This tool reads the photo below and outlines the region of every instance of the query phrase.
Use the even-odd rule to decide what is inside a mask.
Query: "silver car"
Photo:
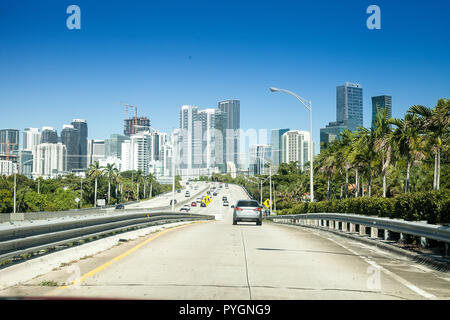
[[[238,221],[247,222],[256,222],[257,225],[262,225],[262,211],[261,207],[258,202],[259,201],[253,200],[239,200],[234,207],[233,216],[233,225],[236,225]]]

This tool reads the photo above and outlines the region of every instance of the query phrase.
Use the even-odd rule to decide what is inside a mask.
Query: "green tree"
[[[383,198],[386,198],[387,187],[386,182],[387,171],[390,164],[391,158],[391,135],[392,131],[390,126],[389,119],[387,119],[387,108],[383,108],[378,112],[376,117],[374,134],[375,142],[375,151],[380,153],[381,157],[381,170],[383,190]]]
[[[116,177],[118,173],[118,169],[116,168],[115,164],[107,164],[106,167],[104,167],[103,171],[106,176],[108,180],[108,204],[110,204],[111,194],[111,186],[112,180]]]
[[[450,131],[450,99],[440,99],[434,109],[432,109],[419,105],[412,106],[408,111],[408,113],[418,116],[418,122],[426,141],[430,146],[434,154],[434,171],[433,190],[440,190],[441,160],[441,153],[443,148],[448,148]]]
[[[405,193],[409,193],[410,173],[412,164],[424,157],[422,149],[422,140],[419,134],[419,125],[417,116],[409,113],[405,117],[404,119],[390,119],[389,123],[396,126],[392,134],[392,140],[395,144],[395,146],[401,156],[403,156],[406,160]]]
[[[98,183],[98,179],[102,174],[102,167],[100,166],[98,161],[95,161],[94,163],[89,166],[88,172],[88,176],[92,178],[94,178],[95,182],[94,193],[94,207],[98,206],[97,205],[97,193]]]

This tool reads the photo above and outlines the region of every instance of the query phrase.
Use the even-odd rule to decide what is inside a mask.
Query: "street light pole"
[[[314,200],[314,193],[313,172],[313,160],[312,127],[312,101],[309,101],[288,90],[271,87],[270,90],[272,92],[283,92],[293,96],[299,100],[309,111],[310,127],[309,151],[310,173],[310,201],[313,202]]]
[[[13,211],[15,215],[16,212],[16,171],[14,174],[14,209]]]
[[[270,196],[270,215],[272,215],[272,169],[271,171],[272,167],[270,163],[269,168],[269,180]]]

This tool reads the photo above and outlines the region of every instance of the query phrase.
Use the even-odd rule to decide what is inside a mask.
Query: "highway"
[[[215,214],[216,222],[198,222],[179,226],[125,242],[92,256],[62,265],[50,272],[0,291],[0,296],[62,296],[100,298],[153,299],[197,299],[201,300],[220,299],[256,300],[277,299],[342,299],[346,300],[365,299],[450,299],[450,274],[435,271],[394,254],[324,231],[264,222],[262,226],[257,226],[253,223],[242,223],[232,226],[232,208],[222,206],[222,196],[226,195],[231,205],[247,197],[242,188],[230,185],[229,190],[223,189],[207,208],[193,207],[191,213]],[[77,275],[74,285],[60,286],[67,282],[68,275],[77,269]],[[8,276],[5,268],[1,276]]]

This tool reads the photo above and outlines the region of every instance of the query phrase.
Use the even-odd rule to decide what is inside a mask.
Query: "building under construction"
[[[150,120],[146,117],[138,117],[137,114],[137,108],[136,106],[126,105],[126,117],[124,121],[124,135],[129,136],[139,133],[139,132],[148,131],[150,130]],[[128,113],[128,109],[130,108],[134,108],[134,117],[130,118],[129,119]]]
[[[15,129],[2,129],[0,132],[0,160],[12,160],[13,162],[17,162],[17,155],[13,154],[19,150],[19,130]]]

